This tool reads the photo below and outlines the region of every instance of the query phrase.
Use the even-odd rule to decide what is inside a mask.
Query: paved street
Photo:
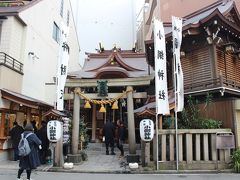
[[[63,168],[56,169],[46,165],[44,166],[40,166],[37,171],[33,171],[32,176],[34,180],[80,180],[84,179],[93,180],[129,180],[127,179],[136,180],[172,180],[176,179],[193,180],[225,180],[227,179],[236,180],[240,178],[240,174],[225,173],[217,174],[215,171],[210,174],[206,174],[206,172],[199,173],[195,172],[197,174],[175,174],[174,175],[175,171],[168,171],[169,174],[154,174],[154,172],[144,171],[131,171],[128,166],[124,166],[126,160],[118,158],[118,155],[113,156],[109,156],[105,155],[105,147],[100,144],[89,144],[89,148],[87,152],[88,156],[88,160],[74,166],[74,168],[70,170],[62,169]],[[0,180],[15,180],[18,168],[18,162],[12,161],[3,161],[3,159],[0,163]],[[26,173],[23,174],[23,179],[26,180]],[[56,170],[58,172],[48,172],[46,171]],[[116,148],[116,153],[119,154],[119,152]],[[136,174],[138,173],[147,173],[145,174]]]
[[[173,180],[177,179],[192,180],[192,179],[197,180],[225,180],[227,179],[236,180],[240,178],[240,174],[107,174],[83,173],[67,173],[57,172],[59,173],[53,172],[42,172],[37,171],[33,172],[32,177],[35,180],[67,180],[77,180],[81,179],[96,180],[129,180],[127,179],[136,180],[168,180]],[[0,170],[0,180],[15,180],[16,178],[16,173],[18,173],[14,170]],[[26,174],[24,174],[23,178],[26,179]]]

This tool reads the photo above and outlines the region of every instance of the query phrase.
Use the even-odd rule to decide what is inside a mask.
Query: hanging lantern
[[[84,104],[84,108],[90,109],[91,107],[90,103],[88,102],[90,101],[86,101],[85,106]]]
[[[100,112],[106,113],[106,110],[103,104],[101,104],[101,107],[99,111]]]
[[[112,109],[118,109],[118,101],[115,101],[112,106]]]

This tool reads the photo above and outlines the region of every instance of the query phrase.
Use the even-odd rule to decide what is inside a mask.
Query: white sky
[[[75,0],[71,0],[72,5],[74,13],[76,26],[77,26],[79,30],[78,34],[82,34],[78,36],[80,41],[81,39],[80,46],[81,51],[80,54],[80,64],[83,65],[83,59],[84,61],[83,54],[85,57],[85,52],[94,52],[95,48],[99,47],[98,46],[98,42],[97,44],[95,43],[92,45],[91,41],[93,41],[94,37],[93,37],[87,41],[83,39],[87,36],[86,35],[82,37],[80,36],[84,33],[80,32],[87,26],[79,26],[78,23],[82,16],[80,17],[76,12],[82,11],[79,13],[83,13],[84,9],[80,9],[82,8],[82,6],[90,7],[91,1],[92,3],[96,3],[98,4],[98,8],[96,11],[96,16],[98,11],[101,11],[98,9],[103,9],[111,5],[107,4],[106,5],[107,0],[99,0],[99,2],[94,0],[81,0],[83,1]],[[145,0],[133,0],[133,2],[135,2],[135,16],[137,19],[137,16],[142,9]],[[102,14],[98,14],[96,18],[96,24],[98,21],[99,25],[104,19],[105,24],[107,19],[107,18],[102,19],[98,19],[103,16]],[[126,18],[129,22],[129,19],[133,18],[134,14],[132,17],[124,17],[128,11],[129,11],[127,6],[124,12],[123,8],[121,13],[124,13],[121,18]],[[87,22],[89,19],[89,15],[93,15],[91,9],[89,9],[89,13],[86,13],[86,17],[85,17],[80,21],[82,22],[83,20]],[[103,45],[104,43],[106,48],[107,44],[104,38],[98,40],[99,42],[103,42]],[[130,35],[129,33],[125,35],[126,39],[131,39]],[[110,30],[108,36],[111,40],[111,34]],[[119,15],[115,14],[117,15],[113,17],[111,17],[116,19]],[[134,39],[131,41],[133,41],[129,48],[131,48],[133,43],[134,43]],[[122,4],[128,4],[125,2],[129,0],[125,0]],[[129,23],[128,29],[132,27]],[[120,27],[119,29],[119,33],[122,33]],[[119,19],[118,24],[123,20]],[[116,1],[116,3],[121,3],[121,1]],[[122,7],[123,6],[119,4],[118,6],[122,8]],[[116,42],[116,44],[120,44],[121,47],[121,43]],[[101,33],[102,37],[105,33]],[[100,33],[100,29],[98,29],[99,34]],[[137,22],[131,22],[135,24]],[[122,42],[125,39],[121,39]],[[81,1],[81,5],[80,7],[80,3]],[[115,38],[116,40],[117,42],[117,38]],[[92,48],[90,51],[90,47]],[[141,17],[141,12],[140,15]]]

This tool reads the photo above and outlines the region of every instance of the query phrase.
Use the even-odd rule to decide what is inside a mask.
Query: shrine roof
[[[183,18],[183,31],[191,27],[198,27],[202,24],[207,21],[212,17],[216,15],[220,16],[224,16],[225,15],[231,10],[232,10],[234,7],[236,11],[235,3],[232,1],[229,1],[225,2],[219,2],[215,3],[212,5],[199,10],[195,12],[184,17]],[[166,27],[165,28],[165,34],[167,34],[171,33],[172,29],[172,28],[169,23],[165,23]],[[227,23],[231,23],[230,21]]]
[[[232,28],[237,31],[240,31],[240,21],[239,14],[238,12],[234,1],[226,1],[222,0],[224,1],[218,1],[209,6],[205,7],[186,16],[182,18],[183,20],[183,26],[182,28],[183,34],[190,33],[188,30],[192,28],[198,28],[205,23],[214,17],[216,17],[226,24]],[[172,26],[171,22],[164,22],[164,31],[166,35],[166,38],[171,37],[172,30]],[[231,22],[231,20],[227,16],[231,11],[233,15],[236,22]],[[145,41],[147,44],[152,43],[153,43],[153,39]]]
[[[149,67],[146,61],[145,53],[142,53],[136,52],[132,50],[127,50],[114,49],[110,50],[99,51],[96,53],[86,53],[87,57],[83,66],[82,70],[69,73],[69,77],[72,78],[80,78],[84,79],[91,78],[96,78],[96,79],[100,78],[104,75],[108,75],[109,79],[114,78],[111,75],[115,74],[115,77],[119,76],[120,78],[123,77],[123,78],[134,77],[144,76],[148,75],[149,69],[150,68],[150,72],[152,72],[153,74],[152,68]]]
[[[24,95],[20,93],[12,91],[8,89],[2,88],[1,90],[0,88],[2,98],[3,98],[16,103],[19,104],[21,104],[27,107],[38,109],[41,107],[49,108],[53,108],[53,106],[52,105],[40,100],[30,97],[26,95]]]

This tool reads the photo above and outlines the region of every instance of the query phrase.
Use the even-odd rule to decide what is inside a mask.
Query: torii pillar
[[[73,115],[72,132],[72,154],[77,154],[78,152],[79,136],[79,129],[80,113],[80,98],[78,94],[77,95],[78,90],[80,93],[80,88],[75,88],[74,93],[74,100]]]
[[[135,130],[135,125],[134,114],[133,109],[134,111],[133,98],[133,90],[132,86],[128,86],[127,89],[127,103],[128,125],[128,133],[129,147],[129,151],[130,155],[135,155],[136,153],[136,147]]]

